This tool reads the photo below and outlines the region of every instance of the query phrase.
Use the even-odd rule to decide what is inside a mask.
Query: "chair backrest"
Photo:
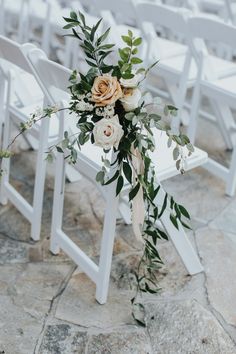
[[[21,45],[3,36],[0,36],[0,58],[16,66],[29,73],[32,73],[32,69],[29,62],[26,58],[22,52]],[[34,48],[34,46],[30,44],[27,44],[27,48],[28,47]]]
[[[173,32],[182,34],[186,32],[187,27],[187,23],[186,19],[189,14],[190,16],[190,11],[186,9],[179,9],[174,7],[166,6],[156,3],[152,3],[149,1],[139,1],[136,6],[136,12],[138,19],[139,24],[142,26],[142,23],[146,22],[150,22],[156,27],[162,27],[170,30]]]
[[[70,92],[67,88],[69,85],[69,78],[72,72],[71,70],[66,68],[59,64],[48,59],[45,53],[41,49],[36,48],[29,50],[23,44],[22,48],[27,57],[34,69],[34,74],[48,101],[50,105],[51,104],[59,103],[61,101],[68,101],[70,98]]]
[[[28,59],[24,55],[21,45],[5,37],[0,36],[0,67],[1,73],[5,76],[5,80],[8,76],[10,71],[14,73],[14,84],[12,88],[14,92],[14,85],[17,91],[17,96],[20,101],[24,105],[29,105],[30,102],[33,103],[35,98],[34,97],[35,92],[32,92],[30,87],[27,85],[25,80],[30,78],[31,85],[36,89],[37,87],[37,92],[41,92],[39,87],[33,76],[32,68],[32,67]],[[35,48],[33,44],[27,43],[24,48],[28,50]],[[26,74],[28,75],[23,75],[23,73]],[[31,76],[27,74],[31,74]]]
[[[117,23],[122,24],[126,23],[127,24],[133,25],[136,23],[135,12],[135,1],[129,0],[121,0],[117,1],[105,0],[99,0],[98,4],[97,2],[97,7],[99,11],[102,11],[106,10],[111,12],[115,19],[116,19]]]
[[[208,79],[215,79],[219,76],[220,68],[217,66],[216,68],[215,62],[212,57],[213,53],[215,57],[219,55],[219,49],[226,50],[236,50],[236,27],[232,25],[227,24],[215,18],[207,16],[199,15],[196,16],[192,16],[188,21],[188,25],[190,37],[190,47],[193,55],[198,63],[202,60],[204,61],[203,70],[204,70],[203,75]],[[212,46],[215,46],[216,49],[212,54]]]
[[[202,16],[194,16],[189,19],[188,24],[191,34],[195,38],[200,38],[206,41],[208,41],[225,44],[229,46],[234,49],[236,49],[236,27],[232,25],[224,23],[224,22],[219,20],[215,18]]]

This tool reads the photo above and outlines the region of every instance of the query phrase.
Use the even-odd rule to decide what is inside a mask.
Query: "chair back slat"
[[[225,23],[216,19],[200,16],[194,16],[189,19],[188,23],[190,31],[193,37],[197,38],[201,38],[204,40],[218,43],[222,43],[227,45],[235,49],[236,47],[236,27]]]
[[[1,36],[0,37],[0,58],[14,65],[31,74],[33,72],[29,63],[22,52],[21,47],[21,45],[5,37]],[[32,44],[32,48],[34,47]],[[27,45],[30,46],[30,45],[31,44]]]
[[[68,101],[70,98],[70,94],[69,89],[66,88],[69,86],[69,78],[72,72],[72,71],[59,64],[48,59],[43,51],[37,48],[29,51],[27,55],[29,60],[34,68],[37,79],[43,91],[52,105],[60,101],[64,100]]]
[[[155,3],[151,3],[146,1],[141,1],[143,2],[138,3],[136,7],[136,12],[140,23],[141,22],[150,22],[156,27],[163,27],[172,31],[176,33],[186,33],[186,18],[191,12],[186,9],[182,11],[175,8],[170,7]]]

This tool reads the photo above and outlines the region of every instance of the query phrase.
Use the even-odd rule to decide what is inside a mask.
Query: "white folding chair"
[[[208,52],[201,47],[196,48],[198,54],[199,66],[199,70],[198,77],[194,91],[192,105],[191,117],[188,132],[190,138],[194,143],[196,133],[198,113],[202,96],[207,97],[218,125],[227,147],[233,149],[233,152],[229,169],[228,169],[210,158],[206,166],[210,171],[223,179],[226,183],[226,193],[231,196],[234,194],[236,185],[236,124],[231,110],[236,108],[235,104],[236,100],[236,90],[235,88],[236,72],[231,73],[227,76],[220,77],[212,67]],[[201,39],[223,43],[235,50],[236,27],[225,24],[212,19],[207,19],[200,17],[194,17],[189,22],[189,29],[194,39]]]
[[[137,16],[145,38],[148,44],[148,48],[146,58],[146,66],[151,65],[154,61],[159,60],[158,64],[152,71],[153,75],[151,80],[147,81],[147,88],[152,92],[170,100],[178,107],[179,113],[173,122],[173,128],[178,128],[180,118],[185,99],[187,89],[192,87],[196,76],[197,69],[194,61],[188,47],[188,34],[187,17],[192,13],[186,9],[183,10],[146,1],[142,1],[137,4],[136,9]],[[161,38],[156,31],[157,26],[161,27],[172,33],[180,35],[184,40],[185,43],[178,43],[175,41]],[[164,83],[161,88],[156,85],[156,80],[160,77]]]
[[[30,114],[34,112],[37,107],[42,107],[47,104],[44,100],[42,91],[32,75],[32,70],[31,65],[23,53],[23,49],[30,48],[36,48],[29,44],[22,46],[6,38],[0,36],[0,71],[1,75],[0,86],[0,94],[1,102],[0,104],[4,127],[3,141],[1,143],[3,149],[6,149],[11,139],[12,123],[17,126],[28,121]],[[31,223],[31,238],[39,241],[41,225],[42,207],[44,191],[45,172],[46,168],[45,153],[49,146],[58,139],[58,126],[56,118],[51,124],[46,120],[41,122],[26,132],[27,140],[37,148],[36,169],[33,202],[31,206],[9,181],[10,165],[10,159],[4,159],[2,163],[2,167],[4,171],[1,181],[0,188],[0,204],[6,204],[9,199],[12,203],[23,215]]]
[[[54,192],[53,211],[51,237],[51,244],[50,248],[53,254],[57,254],[60,249],[64,250],[74,261],[92,280],[96,285],[96,298],[98,302],[102,304],[106,302],[108,290],[116,223],[117,211],[119,211],[123,217],[129,210],[125,195],[119,200],[115,195],[116,184],[113,183],[105,187],[97,185],[103,196],[106,203],[102,238],[99,263],[98,265],[87,256],[66,234],[62,229],[63,199],[64,201],[64,159],[63,154],[57,154],[56,165],[55,187]],[[45,86],[45,94],[53,102],[60,100],[63,106],[67,105],[66,101],[70,99],[70,93],[64,89],[68,86],[68,79],[71,72],[67,69],[53,62],[49,61],[41,51],[37,50],[33,50],[28,53],[28,57],[35,68],[38,77]],[[179,225],[179,230],[175,229],[169,218],[169,213],[165,212],[161,218],[161,223],[168,234],[179,254],[189,274],[195,274],[203,270],[199,260],[188,239],[181,225]],[[102,150],[88,143],[82,147],[82,151],[78,151],[78,157],[75,167],[84,176],[94,183],[97,172],[101,169],[101,158]],[[159,179],[162,180],[178,174],[172,158],[172,151],[167,149],[167,137],[156,132],[156,139],[158,143],[157,151],[154,153],[153,160],[158,162],[157,171]],[[188,160],[186,168],[189,169],[199,166],[207,161],[207,154],[197,148],[195,152]],[[66,123],[74,119],[73,117],[67,120],[65,112],[61,112],[60,135],[62,140]],[[164,193],[159,193],[156,201],[158,204],[163,203]],[[115,167],[110,172],[113,176]]]

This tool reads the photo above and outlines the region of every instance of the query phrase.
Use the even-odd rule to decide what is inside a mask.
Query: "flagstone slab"
[[[8,354],[30,354],[34,352],[34,348],[41,332],[45,319],[50,310],[52,301],[57,294],[64,281],[71,269],[71,265],[64,264],[60,265],[43,263],[19,264],[15,265],[15,271],[13,271],[13,265],[5,265],[3,271],[0,266],[1,273],[0,276],[0,350],[4,350]]]
[[[202,168],[198,168],[183,175],[180,175],[166,181],[163,184],[166,190],[172,195],[173,195],[175,200],[186,207],[193,219],[196,218],[199,222],[206,223],[214,219],[230,204],[231,200],[229,197],[225,196],[225,184],[221,180]]]
[[[84,354],[88,338],[87,337],[87,333],[78,329],[77,327],[70,324],[59,324],[55,325],[51,325],[47,326],[38,354],[74,354],[72,353],[80,354]]]
[[[111,327],[134,323],[131,314],[131,305],[130,300],[133,294],[131,292],[118,290],[112,282],[110,284],[110,289],[107,303],[103,305],[98,304],[95,298],[95,284],[83,273],[75,273],[69,282],[65,290],[61,296],[56,309],[55,318],[85,327],[109,328]]]
[[[209,226],[212,228],[218,229],[223,231],[229,233],[235,234],[235,242],[236,240],[236,200],[233,200],[211,223]]]
[[[216,311],[218,311],[229,324],[236,325],[236,283],[235,279],[236,259],[236,245],[227,235],[220,231],[208,228],[200,230],[196,233],[196,239],[206,276],[206,285],[209,301]]]
[[[28,252],[27,247],[24,243],[20,243],[10,239],[0,233],[0,265],[12,263],[26,263],[28,260]]]
[[[29,354],[34,353],[34,349],[38,338],[40,334],[43,323],[43,319],[41,318],[35,317],[25,311],[20,307],[14,304],[14,300],[10,296],[0,295],[0,352],[3,352],[7,354]]]
[[[115,331],[111,331],[107,333],[102,333],[95,335],[95,334],[90,337],[88,345],[87,353],[92,354],[147,354],[151,354],[152,351],[148,335],[143,329],[134,326],[131,328],[124,328],[120,330]]]
[[[164,301],[154,304],[150,303],[145,305],[147,329],[150,337],[153,353],[158,354],[227,354],[236,354],[236,346],[228,335],[210,312],[195,301],[177,302],[168,302]]]

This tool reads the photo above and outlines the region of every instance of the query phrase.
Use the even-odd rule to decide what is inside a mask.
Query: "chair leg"
[[[108,191],[107,198],[105,214],[103,231],[101,247],[99,265],[99,270],[98,279],[96,285],[96,298],[99,303],[102,304],[106,303],[107,299],[112,259],[114,240],[115,236],[116,220],[116,215],[118,207],[118,198],[115,196],[116,182],[108,186],[107,187]]]
[[[188,127],[187,134],[192,144],[194,144],[196,136],[197,124],[199,112],[200,102],[201,104],[201,98],[200,85],[197,81],[195,86],[192,98],[192,106],[190,114],[189,126]]]
[[[37,242],[40,238],[41,224],[42,218],[43,198],[44,194],[44,190],[46,171],[46,153],[48,145],[49,120],[47,118],[41,121],[42,125],[41,123],[40,134],[39,147],[37,155],[36,171],[34,191],[33,204],[33,215],[31,227],[31,238]]]
[[[8,199],[6,195],[5,188],[6,184],[9,182],[10,166],[10,158],[6,158],[8,159],[3,159],[2,162],[1,169],[3,170],[3,174],[0,181],[0,202],[2,205],[6,205],[8,203]],[[9,115],[5,116],[5,118],[6,118],[4,126],[3,150],[5,150],[7,148],[10,138],[11,123],[9,117]]]
[[[236,186],[236,147],[234,147],[231,160],[231,164],[229,169],[229,173],[226,184],[226,194],[232,197],[233,195],[234,197]]]
[[[188,274],[193,275],[202,272],[203,268],[198,257],[189,240],[181,224],[178,224],[179,228],[180,229],[176,229],[172,223],[169,216],[169,211],[166,209],[161,218],[160,221],[167,233],[178,253],[182,261],[188,272]],[[158,193],[155,201],[158,205],[162,205],[165,196],[165,192],[161,188]]]
[[[235,125],[234,120],[231,113],[229,108],[221,102],[220,104],[214,100],[210,99],[211,105],[217,120],[221,133],[226,145],[227,149],[228,149],[232,150],[235,142],[233,140],[230,131],[234,124],[235,127]]]
[[[11,127],[11,121],[9,109],[10,99],[11,95],[12,79],[12,75],[10,72],[9,75],[7,88],[7,92],[6,105],[4,114],[3,135],[2,149],[7,150],[8,145],[10,141]],[[8,201],[5,190],[5,185],[9,182],[10,166],[10,160],[9,158],[7,159],[3,159],[2,162],[1,168],[3,171],[3,175],[0,181],[0,202],[2,205],[6,205]],[[4,95],[3,93],[2,98],[3,99],[2,103],[4,106]]]
[[[50,250],[55,255],[59,253],[60,249],[57,242],[57,229],[61,229],[62,223],[63,213],[64,197],[65,175],[65,163],[63,154],[59,153],[57,153],[56,158],[56,170],[57,172],[55,176],[55,182],[53,202],[52,223],[51,229]]]

